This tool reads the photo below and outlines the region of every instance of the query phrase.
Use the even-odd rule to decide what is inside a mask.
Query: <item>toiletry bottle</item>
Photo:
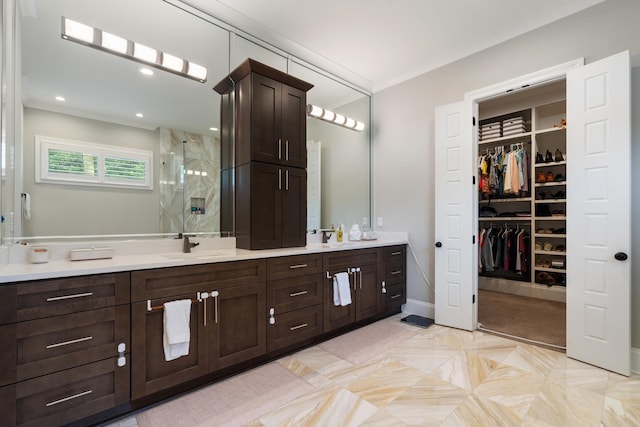
[[[359,224],[353,224],[349,232],[349,240],[352,241],[360,241],[361,239],[361,232]]]
[[[343,242],[344,225],[342,223],[338,228],[337,232],[336,233],[336,241],[340,243]]]

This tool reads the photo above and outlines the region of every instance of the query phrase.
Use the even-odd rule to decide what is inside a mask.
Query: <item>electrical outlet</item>
[[[367,227],[368,225],[368,219],[367,217],[363,217],[362,220],[362,225],[363,227]]]
[[[382,227],[383,225],[383,219],[382,217],[378,217],[377,220],[377,226]]]

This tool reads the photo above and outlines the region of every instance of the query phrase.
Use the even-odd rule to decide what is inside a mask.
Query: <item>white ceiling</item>
[[[374,92],[393,85],[490,47],[580,11],[606,0],[325,0],[319,1],[289,0],[182,0],[189,4],[211,14],[300,58],[309,61]]]

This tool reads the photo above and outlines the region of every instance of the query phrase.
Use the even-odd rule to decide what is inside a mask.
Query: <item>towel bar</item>
[[[147,300],[147,312],[160,311],[164,310],[164,306],[162,305],[156,306],[152,306],[151,300]],[[193,303],[197,303],[200,301],[196,299],[191,299],[191,302]]]

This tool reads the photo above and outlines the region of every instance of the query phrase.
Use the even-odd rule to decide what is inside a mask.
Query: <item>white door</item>
[[[567,73],[567,203],[567,331],[567,356],[626,375],[630,373],[630,257],[630,232],[630,73],[629,52],[624,52]]]
[[[477,262],[473,257],[475,245],[475,223],[474,198],[477,192],[473,182],[474,172],[472,145],[472,118],[469,103],[461,102],[436,108],[435,139],[435,300],[435,322],[442,325],[469,330],[475,329],[474,318],[474,310],[475,290],[477,286]]]

